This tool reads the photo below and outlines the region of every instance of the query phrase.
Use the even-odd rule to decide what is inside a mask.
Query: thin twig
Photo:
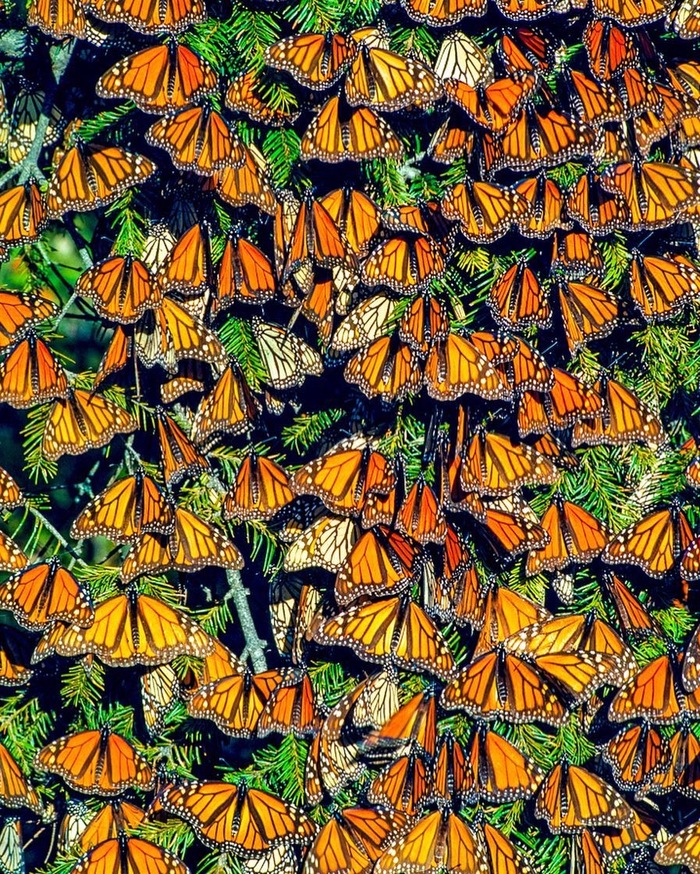
[[[26,508],[45,529],[68,551],[74,555],[74,549],[65,538],[43,514],[39,509],[27,503]],[[89,566],[81,558],[76,556],[76,563],[84,567]]]
[[[226,569],[228,588],[225,599],[231,599],[234,603],[246,645],[245,649],[250,658],[254,671],[258,673],[267,670],[267,662],[265,653],[266,641],[258,636],[248,598],[250,592],[243,584],[241,574],[239,570]],[[221,494],[225,494],[226,489],[219,477],[214,473],[210,473],[210,481],[213,487]]]

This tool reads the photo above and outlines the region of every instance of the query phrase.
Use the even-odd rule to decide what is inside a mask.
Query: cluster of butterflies
[[[363,21],[361,5],[340,3],[335,27],[308,9],[249,3],[260,30],[226,47],[201,0],[29,0],[27,55],[0,44],[0,152],[7,166],[0,196],[0,396],[3,424],[37,435],[33,464],[84,481],[62,483],[75,508],[54,513],[18,469],[0,469],[0,874],[22,874],[50,863],[71,874],[179,874],[228,865],[247,874],[552,874],[679,866],[700,873],[700,828],[691,803],[700,797],[700,634],[692,612],[693,587],[700,579],[700,434],[694,422],[698,386],[689,385],[680,417],[664,394],[634,391],[657,341],[665,328],[692,336],[700,293],[700,63],[693,55],[700,28],[698,0],[401,0]],[[28,749],[10,711],[39,713],[58,675],[66,702],[40,726],[36,748]],[[597,494],[596,465],[608,462],[619,493],[631,491],[633,464],[647,465],[632,505]],[[256,768],[262,747],[299,759],[292,784]],[[66,692],[80,674],[98,677],[95,714]],[[70,285],[49,252],[74,245],[82,263]],[[238,611],[228,627],[202,618],[221,599]],[[38,45],[52,82],[29,80]],[[662,505],[646,497],[665,474],[674,481]],[[94,361],[80,349],[86,324],[96,327]],[[260,532],[274,557],[260,573]],[[139,229],[124,243],[118,213]],[[44,533],[26,536],[28,518]]]

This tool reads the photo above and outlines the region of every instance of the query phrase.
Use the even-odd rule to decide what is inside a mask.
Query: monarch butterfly
[[[191,476],[195,477],[209,468],[209,462],[199,451],[173,419],[160,408],[157,413],[158,434],[163,462],[164,479],[167,486],[175,484],[185,477]]]
[[[507,77],[488,82],[471,85],[459,79],[448,79],[444,84],[445,92],[448,98],[457,105],[477,124],[500,135],[509,124],[523,102],[533,90],[536,84],[534,77],[526,76],[518,79]]]
[[[466,17],[481,16],[485,14],[487,7],[487,0],[435,0],[402,0],[402,5],[410,17],[417,21],[436,27],[447,27],[460,21]]]
[[[55,219],[70,211],[89,211],[108,205],[129,188],[144,181],[154,172],[155,167],[150,161],[141,155],[129,152],[118,147],[79,143],[62,154],[54,170],[46,196],[47,216]]]
[[[51,409],[42,440],[42,453],[48,460],[57,460],[65,454],[78,455],[88,450],[101,447],[109,443],[116,434],[133,432],[137,426],[135,419],[123,408],[107,398],[82,390],[70,388],[66,398],[56,400]]]
[[[609,717],[612,721],[621,722],[633,718],[643,718],[656,724],[672,723],[677,721],[685,704],[685,699],[676,676],[677,668],[674,655],[661,655],[653,660],[628,681],[617,693],[610,704]]]
[[[603,415],[593,420],[583,417],[582,421],[574,423],[571,445],[575,447],[585,444],[594,445],[600,444],[623,445],[638,441],[654,445],[664,441],[663,426],[658,416],[648,407],[639,400],[634,393],[617,381],[607,377],[599,381],[593,388],[604,400]]]
[[[467,491],[476,491],[481,495],[494,496],[511,494],[524,485],[550,484],[557,479],[557,469],[551,461],[526,444],[516,444],[509,437],[479,428],[466,449],[462,473],[462,484]]]
[[[549,535],[550,539],[549,543],[541,548],[530,553],[527,560],[526,571],[529,576],[544,571],[559,571],[572,564],[587,564],[605,548],[610,536],[605,526],[583,508],[556,495],[542,519],[542,526]]]
[[[422,544],[431,543],[442,543],[445,539],[447,532],[446,520],[441,506],[435,493],[421,476],[412,486],[402,504],[396,519],[396,525],[399,530],[417,542]]]
[[[342,698],[321,725],[320,730],[311,743],[305,769],[305,794],[308,802],[314,804],[321,803],[325,791],[334,796],[359,777],[363,770],[363,765],[359,762],[360,748],[358,744],[344,742],[342,735],[347,721],[355,706],[365,694],[369,680],[364,680]]]
[[[480,823],[478,830],[482,841],[486,846],[488,854],[491,872],[502,872],[502,874],[533,874],[533,869],[526,857],[502,832],[484,821]]]
[[[72,874],[98,874],[102,871],[112,871],[121,874],[136,874],[143,871],[152,871],[158,874],[186,874],[189,870],[177,856],[157,845],[145,840],[129,836],[123,831],[117,837],[106,840],[94,847],[84,856],[79,861],[72,870]]]
[[[106,380],[126,367],[133,355],[133,337],[127,334],[121,326],[116,326],[111,339],[98,367],[94,381],[94,390],[98,389]]]
[[[153,784],[153,773],[146,760],[122,737],[106,726],[102,730],[84,731],[61,738],[46,745],[37,753],[36,764],[39,769],[58,774],[72,788],[78,791],[106,796],[120,795],[128,787],[151,788]]]
[[[491,242],[501,237],[520,219],[529,211],[527,201],[513,189],[484,182],[467,180],[448,189],[442,201],[442,210],[446,218],[459,221],[461,231],[468,240],[480,243]]]
[[[3,634],[3,640],[0,646],[0,686],[14,687],[27,683],[31,677],[33,672],[28,666],[29,660],[29,653],[25,651],[27,642],[25,636],[20,633],[9,628],[5,628]]]
[[[604,870],[603,863],[603,857],[592,833],[587,829],[582,829],[578,834],[573,837],[571,848],[571,855],[572,865],[579,865],[582,874],[603,874]]]
[[[669,754],[667,741],[658,731],[645,722],[640,725],[632,725],[619,733],[606,744],[603,754],[605,760],[611,767],[615,781],[623,790],[632,791],[644,790],[653,776],[662,771],[666,764]]]
[[[360,511],[368,495],[376,491],[386,492],[394,485],[395,476],[391,462],[365,438],[356,436],[341,441],[327,454],[310,462],[295,473],[293,480],[294,488],[298,494],[311,494],[320,498],[328,509],[341,514],[354,515]]]
[[[353,39],[342,34],[303,34],[281,40],[266,49],[265,60],[268,65],[288,72],[301,84],[315,90],[323,90],[338,80],[342,75],[351,59],[355,56],[357,48]]]
[[[428,154],[434,161],[445,164],[451,164],[460,158],[468,159],[474,154],[478,154],[485,165],[485,159],[479,150],[481,141],[478,140],[470,120],[466,120],[461,114],[452,113],[444,123],[436,130],[431,139],[428,148]]]
[[[282,274],[283,281],[292,273],[310,264],[314,266],[330,267],[343,264],[348,258],[346,247],[332,218],[320,201],[307,197],[300,205],[288,239],[283,241],[286,247],[286,258]]]
[[[660,95],[654,82],[643,72],[635,68],[623,71],[616,84],[619,96],[625,107],[626,116],[635,118],[651,112],[662,111],[662,104]]]
[[[577,231],[572,231],[563,234],[555,233],[553,243],[553,250],[551,266],[551,272],[561,268],[569,279],[581,279],[587,276],[594,276],[602,279],[604,275],[604,264],[600,248],[590,234]]]
[[[700,743],[687,724],[683,723],[680,728],[668,741],[668,755],[664,766],[661,771],[652,777],[650,789],[656,794],[664,794],[672,790],[679,791],[682,795],[695,799],[700,798],[700,772],[698,768],[698,760],[700,756]]]
[[[672,836],[661,845],[654,855],[654,860],[657,864],[667,866],[681,864],[689,869],[694,874],[700,874],[700,826],[696,823],[692,823]]]
[[[17,95],[13,103],[9,124],[7,147],[7,157],[10,164],[19,164],[26,158],[37,135],[37,126],[46,102],[46,92],[40,89],[31,87],[23,87]],[[55,105],[47,109],[49,117],[49,123],[43,139],[44,146],[49,146],[58,141],[63,117]]]
[[[329,99],[321,108],[302,137],[301,144],[301,155],[304,160],[316,159],[328,163],[339,163],[347,160],[360,161],[386,157],[400,159],[404,152],[403,145],[388,123],[367,107],[344,109],[338,96]]]
[[[346,352],[353,351],[380,338],[382,335],[390,332],[393,316],[397,305],[395,301],[386,294],[380,293],[370,297],[358,304],[338,326],[333,335],[330,346],[334,352]]]
[[[487,53],[480,48],[475,41],[460,31],[447,34],[440,44],[440,48],[433,69],[434,73],[445,84],[446,80],[455,80],[472,87],[483,84],[490,84],[495,78],[493,62]]]
[[[516,28],[507,30],[503,35],[498,45],[498,52],[506,68],[511,72],[516,73],[521,72],[528,73],[543,72],[550,68],[554,60],[555,54],[555,48],[552,42],[539,30],[528,26],[521,25]]]
[[[122,478],[92,499],[81,512],[71,526],[71,536],[78,540],[97,535],[106,537],[117,543],[134,542],[143,532],[168,533],[173,527],[173,514],[171,504],[151,477],[138,470],[134,475]]]
[[[597,16],[612,18],[622,24],[629,26],[636,26],[654,21],[664,16],[669,10],[671,3],[667,0],[644,0],[644,2],[638,3],[631,0],[593,0],[593,9]]]
[[[265,381],[274,389],[285,390],[302,385],[308,376],[320,376],[323,372],[323,362],[318,352],[292,332],[278,325],[265,322],[254,316],[252,322],[253,334],[260,354],[262,365],[266,374]]]
[[[585,278],[583,282],[569,280],[558,283],[558,296],[561,317],[569,350],[572,356],[587,345],[591,339],[601,339],[609,334],[618,325],[619,305],[615,295],[599,286],[593,276]]]
[[[158,278],[165,292],[176,291],[187,297],[196,296],[206,292],[211,280],[210,245],[207,225],[196,223],[182,234],[164,259],[158,271]]]
[[[587,827],[600,826],[618,828],[630,826],[634,820],[634,812],[622,796],[611,786],[589,771],[564,761],[554,767],[542,785],[536,801],[535,812],[538,817],[545,820],[552,833],[576,833]]]
[[[39,796],[24,776],[17,763],[5,746],[0,743],[0,802],[4,807],[15,808],[26,807],[35,813],[40,815],[45,812]]]
[[[17,344],[0,364],[0,401],[19,409],[29,408],[57,398],[65,397],[68,392],[68,383],[64,370],[56,360],[47,344],[30,331],[29,335]]]
[[[488,871],[485,852],[473,831],[457,813],[444,809],[424,815],[397,843],[387,849],[375,863],[374,871],[378,874],[385,874],[397,870],[417,870],[434,871],[443,866],[449,870],[469,871],[484,874]]]
[[[496,550],[504,550],[512,557],[531,550],[547,542],[548,535],[541,526],[538,518],[528,503],[515,495],[510,495],[503,498],[493,498],[477,497],[476,493],[465,495],[465,509],[472,513],[485,527],[487,536]]]
[[[224,518],[255,519],[265,520],[271,518],[282,508],[294,499],[289,477],[284,469],[271,460],[251,452],[245,458],[238,470],[235,482],[224,498]]]
[[[293,663],[299,663],[303,658],[306,641],[310,638],[310,631],[320,606],[320,594],[319,590],[307,584],[302,585],[292,580],[272,584],[270,595],[270,614],[274,643],[280,655],[289,656]]]
[[[162,733],[166,718],[180,696],[181,689],[177,674],[170,665],[165,664],[144,672],[140,678],[140,685],[143,717],[149,735],[156,736]]]
[[[605,858],[614,859],[636,846],[648,844],[652,835],[652,829],[649,824],[641,819],[637,813],[633,811],[633,823],[629,826],[620,830],[616,830],[599,833],[597,837],[602,852]]]
[[[345,83],[345,96],[350,106],[363,106],[391,112],[413,106],[425,107],[436,101],[443,94],[440,82],[430,69],[419,61],[407,58],[383,48],[369,46],[362,41],[351,63]]]
[[[587,24],[584,31],[583,40],[591,70],[598,80],[606,81],[637,63],[638,55],[637,44],[631,32],[624,30],[608,18],[593,20]]]
[[[647,322],[660,321],[674,316],[685,302],[698,294],[700,287],[700,271],[690,260],[680,254],[663,258],[644,256],[634,251],[630,267],[629,279],[631,297]]]
[[[27,557],[18,545],[7,535],[0,531],[0,570],[13,572],[22,569],[27,565],[28,561]]]
[[[673,504],[670,508],[656,511],[644,517],[638,522],[628,527],[612,538],[602,555],[603,560],[610,564],[627,564],[639,566],[649,577],[661,579],[673,569],[681,555],[693,541],[694,537],[686,516],[677,504]]]
[[[234,238],[227,241],[223,256],[220,264],[216,294],[212,301],[212,315],[217,315],[238,302],[253,304],[261,304],[275,296],[276,282],[270,261],[260,249],[248,240],[241,238]]]
[[[416,746],[431,758],[435,756],[437,737],[437,705],[435,691],[430,688],[424,692],[416,694],[387,718],[376,731],[370,732],[365,742],[369,749],[390,749],[400,753],[406,753]]]
[[[382,669],[368,677],[364,684],[362,692],[353,707],[351,723],[355,726],[377,728],[386,724],[399,709],[399,701],[398,676],[392,669]]]
[[[504,586],[492,584],[488,589],[479,617],[480,633],[475,645],[473,655],[478,656],[495,648],[504,641],[508,641],[507,648],[517,653],[511,642],[513,638],[519,639],[518,632],[537,627],[551,618],[550,612],[540,605]]]
[[[14,245],[31,243],[39,239],[47,220],[46,204],[36,184],[31,181],[0,192],[0,244],[10,244]]]
[[[437,341],[431,348],[425,367],[425,379],[428,395],[438,400],[455,400],[467,392],[486,399],[508,399],[511,392],[496,369],[473,342],[470,338],[451,333],[444,341]]]
[[[421,236],[414,237],[403,234],[392,237],[376,246],[362,265],[361,279],[370,287],[387,286],[401,293],[411,292],[423,288],[432,280],[443,275],[447,265],[447,250],[445,245],[432,238]]]
[[[206,176],[212,175],[214,171],[227,166],[242,166],[246,156],[244,149],[238,138],[220,114],[208,107],[194,107],[181,109],[177,114],[165,116],[151,126],[146,133],[146,139],[151,145],[159,146],[168,152],[176,168]]]
[[[529,627],[524,627],[507,637],[504,642],[506,649],[516,653],[529,653],[533,655],[582,651],[604,655],[609,668],[609,679],[618,682],[627,682],[639,669],[630,649],[616,631],[593,611],[583,614],[575,614],[553,617],[549,616],[532,623]]]
[[[41,630],[58,620],[74,623],[84,628],[91,624],[94,613],[89,593],[75,578],[72,574],[61,567],[57,559],[52,559],[48,562],[32,565],[14,576],[0,587],[0,607],[11,611],[16,619],[22,626],[32,630]]]
[[[145,819],[145,811],[130,802],[111,800],[81,828],[79,834],[68,845],[70,849],[78,848],[85,853],[104,841],[116,838],[121,834],[138,826]]]
[[[319,200],[321,204],[331,217],[352,252],[357,256],[367,254],[371,243],[379,231],[380,227],[380,213],[377,204],[360,190],[338,188],[328,193]]]
[[[312,567],[319,567],[332,572],[338,572],[345,564],[352,548],[359,536],[359,525],[351,518],[322,515],[291,544],[286,553],[283,566],[284,570],[289,573]]]
[[[195,444],[203,445],[211,441],[212,437],[218,433],[237,434],[247,430],[259,412],[259,405],[251,393],[243,374],[234,364],[230,364],[220,377],[211,393],[201,400],[192,427],[191,438]]]
[[[80,276],[76,285],[76,291],[91,301],[101,316],[121,324],[127,324],[137,321],[145,311],[156,307],[162,301],[162,289],[143,262],[128,255],[111,257],[90,268]]]
[[[450,730],[440,735],[436,748],[436,755],[431,774],[431,797],[439,802],[443,800],[450,802],[472,802],[476,799],[473,787],[474,779],[473,769],[467,759],[463,748]]]
[[[392,836],[402,831],[407,821],[406,817],[397,812],[383,808],[352,807],[337,811],[319,831],[308,851],[305,861],[305,870],[315,871],[319,874],[330,874],[337,869],[337,857],[343,858],[348,874],[361,874],[370,870],[374,861],[379,857],[386,846],[392,842]]]
[[[478,625],[481,617],[482,596],[480,583],[474,563],[464,541],[449,525],[441,558],[434,568],[436,577],[429,589],[426,604],[429,615],[436,615],[443,621],[453,621],[459,626],[466,624]]]
[[[130,549],[122,564],[120,579],[125,584],[148,572],[163,572],[169,569],[175,569],[182,572],[195,572],[203,567],[213,565],[237,570],[243,567],[243,558],[237,547],[216,528],[194,514],[181,508],[176,508],[173,515],[174,523],[172,531],[168,536],[155,533],[143,533]]]
[[[381,805],[405,814],[408,817],[414,817],[420,812],[430,792],[428,770],[424,761],[418,754],[412,752],[407,755],[401,756],[381,770],[371,783],[367,793],[367,798],[371,803]]]
[[[315,826],[302,811],[269,793],[239,785],[211,781],[207,782],[192,782],[166,789],[161,796],[161,803],[165,810],[186,820],[195,830],[198,837],[205,845],[218,851],[229,852],[246,858],[281,844],[308,844],[315,833]]]
[[[548,301],[535,274],[523,261],[519,261],[507,270],[490,288],[488,305],[496,322],[503,328],[519,330],[529,326],[546,327],[551,323],[551,312]]]
[[[157,666],[171,661],[175,656],[185,654],[202,658],[212,650],[212,641],[198,625],[185,614],[150,596],[139,594],[132,588],[125,593],[116,595],[96,606],[94,619],[91,625],[84,629],[77,625],[56,625],[47,632],[35,651],[34,657],[37,661],[53,653],[64,656],[94,654],[106,665],[116,667],[130,667],[136,665]]]
[[[21,827],[21,820],[16,816],[5,819],[0,830],[0,870],[5,874],[22,874],[26,870]]]
[[[556,110],[550,109],[539,113],[532,104],[526,104],[503,132],[503,137],[500,144],[503,154],[503,161],[505,166],[527,170],[547,168],[565,161],[588,156],[595,140],[595,134],[591,128],[574,121]]]
[[[472,791],[482,800],[490,803],[501,804],[529,798],[533,795],[544,778],[544,772],[533,762],[521,753],[518,748],[483,723],[474,730],[466,760],[473,777]]]
[[[567,706],[587,697],[594,688],[602,683],[610,665],[607,661],[583,651],[522,658],[508,652],[502,644],[495,649],[479,656],[447,685],[442,694],[442,704],[448,709],[460,709],[487,720],[498,719],[516,723],[538,721],[555,726],[563,724],[567,717]]]
[[[613,603],[616,615],[625,633],[633,638],[642,638],[654,634],[662,636],[657,622],[635,595],[630,590],[615,574],[606,571],[602,576],[604,587]]]
[[[442,677],[448,677],[454,669],[454,660],[441,634],[425,612],[415,603],[405,598],[394,597],[382,599],[371,603],[350,606],[344,611],[320,624],[314,631],[314,637],[318,642],[328,645],[345,645],[353,649],[357,655],[370,661],[382,663],[395,663],[409,670],[423,669]]]
[[[252,143],[244,148],[244,161],[240,167],[232,166],[225,167],[214,176],[216,191],[224,202],[233,207],[241,207],[251,204],[271,215],[275,214],[277,207],[277,201],[269,181],[266,162],[261,152]]]
[[[603,400],[596,390],[585,385],[581,380],[564,370],[555,367],[550,371],[554,379],[550,390],[539,395],[532,392],[523,392],[518,413],[518,428],[521,435],[546,433],[549,429],[559,430],[572,426],[576,427],[582,420],[592,419],[597,421],[603,414]]]
[[[625,117],[625,107],[612,86],[604,82],[600,83],[577,70],[565,67],[565,78],[571,90],[571,102],[577,113],[581,122],[586,125],[617,120]]]
[[[121,60],[100,77],[96,86],[97,95],[104,98],[119,98],[133,100],[139,108],[145,112],[161,114],[196,102],[216,89],[218,80],[210,66],[187,47],[172,42],[168,45],[154,46],[131,55]]]
[[[41,294],[23,295],[7,290],[0,290],[0,350],[13,343],[24,327],[46,319],[55,314],[56,310],[54,303]]]
[[[317,707],[313,688],[308,673],[303,669],[291,668],[283,671],[278,684],[272,691],[266,702],[258,723],[258,736],[264,736],[271,732],[278,732],[285,735],[292,733],[299,736],[315,733],[318,725]]]
[[[28,7],[27,14],[27,23],[31,26],[39,27],[43,32],[56,38],[70,37],[85,38],[87,26],[84,6],[82,0],[67,0],[67,2],[61,3],[50,0],[32,0]]]
[[[493,362],[505,385],[515,391],[536,390],[543,391],[552,387],[554,380],[553,373],[542,356],[520,338],[494,338],[494,336],[478,332],[472,335],[472,341],[483,355]]]
[[[223,733],[236,737],[250,737],[255,735],[261,715],[275,688],[280,684],[282,677],[278,671],[272,670],[254,674],[238,665],[235,671],[208,684],[200,686],[187,700],[187,709],[191,716],[212,720]]]
[[[515,191],[525,202],[527,206],[523,214],[516,219],[517,228],[523,236],[541,239],[548,237],[556,230],[570,229],[571,225],[564,216],[564,198],[558,185],[541,173],[528,179],[524,179],[515,186]]]
[[[254,121],[275,127],[281,127],[295,122],[299,115],[296,102],[285,92],[284,106],[273,106],[266,98],[267,90],[260,74],[253,70],[249,70],[231,81],[226,94],[226,104],[231,110],[245,114]]]
[[[581,176],[577,183],[569,192],[567,204],[569,215],[576,220],[585,230],[594,235],[604,235],[622,226],[627,222],[629,215],[628,209],[618,192],[611,192],[604,189],[600,184],[600,175],[590,171]]]
[[[676,222],[680,211],[696,205],[700,200],[700,179],[694,169],[663,162],[642,161],[637,163],[623,162],[607,167],[601,175],[601,183],[608,191],[620,193],[629,214],[625,228],[634,231],[661,228]]]
[[[205,326],[202,321],[192,315],[184,307],[168,297],[164,297],[156,308],[147,310],[136,325],[134,333],[134,347],[140,361],[147,367],[154,367],[157,363],[170,373],[175,373],[179,361],[189,359],[199,360],[218,368],[224,367],[228,357],[224,347],[216,334]]]
[[[696,0],[682,0],[677,6],[668,13],[666,20],[666,28],[671,27],[682,39],[690,39],[695,38],[700,31],[700,21],[698,18],[698,10]]]
[[[175,35],[186,29],[192,24],[202,21],[206,18],[206,8],[202,0],[168,0],[161,2],[134,0],[87,0],[86,5],[97,17],[104,21],[126,24],[134,30],[144,33],[156,33],[166,32],[171,35]]]

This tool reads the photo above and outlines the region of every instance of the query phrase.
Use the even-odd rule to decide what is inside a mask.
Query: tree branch
[[[266,641],[258,636],[248,598],[250,592],[243,584],[241,574],[238,570],[226,569],[226,576],[229,587],[225,598],[233,600],[246,644],[246,649],[254,671],[258,673],[267,670],[267,662],[265,654]],[[222,495],[226,493],[226,488],[218,476],[214,473],[210,473],[210,481],[213,487]]]

